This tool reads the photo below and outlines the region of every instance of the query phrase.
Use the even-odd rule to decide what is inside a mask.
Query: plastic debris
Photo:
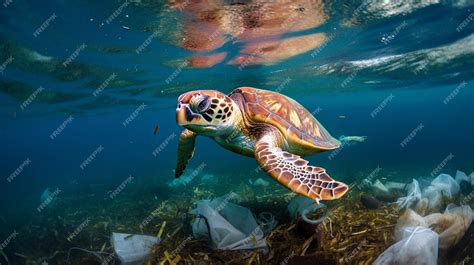
[[[438,251],[438,234],[434,232],[430,229],[425,227],[418,226],[416,227],[406,227],[403,231],[402,239],[387,249],[375,260],[374,265],[396,264],[419,265],[417,264],[433,265],[437,265]]]
[[[206,184],[213,185],[217,184],[218,182],[218,177],[214,175],[210,174],[204,174],[201,178],[201,182]]]
[[[419,200],[421,199],[421,193],[418,181],[414,178],[413,181],[409,186],[408,184],[408,192],[406,197],[402,197],[398,199],[396,203],[402,208],[407,208],[413,205]]]
[[[303,213],[303,210],[316,203],[312,200],[306,197],[301,196],[297,196],[290,201],[287,208],[290,216],[291,218],[295,218]]]
[[[322,223],[328,216],[329,214],[329,210],[328,212],[327,207],[324,203],[321,203],[317,204],[313,204],[308,207],[304,208],[301,214],[303,220],[308,223],[314,225]],[[326,210],[323,216],[315,220],[313,220],[308,217],[307,216],[308,213],[318,210],[319,209],[326,209]]]
[[[473,171],[470,175],[470,178],[471,186],[474,187],[474,173]]]
[[[465,173],[461,171],[457,170],[455,177],[455,181],[459,184],[461,184],[461,182],[465,181],[470,183],[470,177],[467,176],[466,173]]]
[[[151,253],[151,248],[155,245],[160,243],[161,239],[156,237],[144,235],[139,235],[120,233],[112,233],[111,240],[111,244],[114,248],[115,252],[120,260],[122,265],[129,265],[142,264]]]
[[[426,222],[423,217],[418,214],[414,211],[410,209],[406,209],[406,210],[403,215],[400,216],[395,227],[394,235],[395,241],[399,241],[403,239],[404,231],[409,227],[421,226],[422,227],[428,227],[427,223]]]
[[[467,230],[471,224],[473,211],[469,206],[465,205],[457,207],[451,203],[445,210],[444,214],[437,213],[429,215],[424,218],[428,226],[433,227],[435,231],[439,233],[439,247],[442,249],[448,249],[456,244],[464,235]]]
[[[252,182],[250,179],[249,182],[252,186],[257,187],[265,187],[269,186],[269,182],[261,178],[257,178],[256,180]]]
[[[459,193],[460,187],[456,180],[449,175],[445,174],[441,174],[437,176],[423,192],[423,197],[428,199],[428,209],[438,210],[442,207],[442,200],[443,196],[448,198],[452,198]]]
[[[51,196],[51,192],[49,188],[50,187],[46,188],[43,192],[40,197],[40,201],[43,202],[44,202]]]
[[[198,170],[189,169],[185,171],[183,175],[182,175],[178,178],[173,179],[172,181],[168,181],[167,184],[169,188],[178,188],[182,186],[184,186],[192,182],[194,179],[198,174],[199,173]]]
[[[446,174],[441,174],[435,178],[431,183],[430,186],[433,186],[437,188],[444,195],[448,197],[449,198],[453,198],[459,191],[460,187],[456,180],[451,177],[450,175]]]
[[[228,250],[240,250],[262,248],[267,248],[264,232],[255,219],[251,211],[246,208],[230,202],[222,197],[211,200],[202,200],[197,203],[197,207],[190,212],[197,217],[192,225],[193,235],[197,238],[209,238],[212,246],[217,249]]]
[[[407,184],[398,182],[388,182],[384,184],[386,185],[385,186],[389,191],[394,190],[405,190],[407,188]]]

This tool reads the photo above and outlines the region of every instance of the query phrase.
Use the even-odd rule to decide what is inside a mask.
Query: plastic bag
[[[421,192],[420,190],[418,181],[414,178],[412,183],[408,185],[407,190],[408,190],[407,195],[406,197],[402,197],[398,199],[396,203],[402,208],[407,208],[414,204],[419,200],[421,199]]]
[[[385,186],[389,191],[396,190],[405,190],[407,188],[407,184],[398,182],[387,182],[386,184],[385,182]]]
[[[382,194],[389,193],[389,190],[384,186],[385,185],[381,183],[380,180],[377,179],[372,186],[373,191],[376,193],[380,193]]]
[[[307,208],[311,205],[315,203],[314,200],[312,200],[306,197],[301,196],[297,196],[290,201],[287,208],[290,216],[291,218],[295,218],[303,213],[303,210]]]
[[[193,235],[197,238],[209,238],[213,247],[218,249],[229,250],[237,250],[261,248],[266,248],[265,234],[255,219],[251,211],[246,208],[229,202],[221,197],[210,200],[204,200],[197,202],[197,207],[190,212],[198,217],[192,225]]]
[[[453,198],[459,191],[460,187],[458,183],[449,175],[445,174],[441,174],[435,178],[431,183],[430,186],[437,188],[441,193],[449,198]]]
[[[201,182],[205,184],[212,185],[216,185],[218,182],[218,177],[214,175],[210,174],[204,174],[201,178]]]
[[[429,215],[425,217],[426,224],[434,229],[439,235],[440,242],[439,243],[441,249],[447,249],[459,242],[471,224],[472,220],[472,209],[467,205],[456,207],[452,204],[448,206],[443,214],[438,213]]]
[[[455,181],[459,184],[461,184],[461,182],[465,181],[470,183],[470,177],[467,176],[466,173],[465,173],[461,171],[457,170],[455,177]]]
[[[151,248],[156,244],[160,243],[161,239],[156,237],[143,235],[136,235],[120,233],[112,233],[111,239],[111,243],[117,255],[120,260],[122,265],[129,265],[142,264],[145,260],[151,253]]]
[[[428,228],[418,226],[416,227],[408,227],[404,229],[402,239],[387,249],[375,260],[374,265],[396,264],[431,265],[437,265],[438,249],[438,235],[430,229]]]
[[[394,236],[395,240],[398,241],[402,240],[404,235],[404,231],[409,227],[423,227],[427,228],[428,226],[426,222],[423,217],[418,214],[414,211],[410,209],[406,209],[406,210],[403,215],[400,216],[395,227]]]
[[[427,199],[428,200],[428,204],[427,206],[429,209],[438,210],[441,208],[442,199],[443,195],[441,190],[434,186],[428,186],[423,192],[423,197]]]

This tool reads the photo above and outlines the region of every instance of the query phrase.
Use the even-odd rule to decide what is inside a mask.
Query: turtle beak
[[[186,127],[188,125],[204,125],[203,123],[203,119],[200,114],[195,114],[190,108],[188,104],[178,103],[178,106],[176,110],[176,122],[178,125]]]

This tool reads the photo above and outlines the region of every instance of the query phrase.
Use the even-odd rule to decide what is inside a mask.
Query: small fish
[[[341,119],[345,119],[347,117],[344,115],[340,115],[339,118]]]
[[[155,125],[157,126],[154,128],[154,135],[156,136],[158,132],[159,128],[159,125]]]
[[[130,28],[127,26],[122,26],[123,29],[129,30]]]

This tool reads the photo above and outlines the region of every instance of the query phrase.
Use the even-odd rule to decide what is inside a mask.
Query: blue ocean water
[[[0,124],[0,217],[0,244],[14,231],[24,234],[24,227],[38,227],[28,236],[39,239],[28,242],[24,235],[2,247],[12,264],[23,264],[24,260],[13,253],[48,257],[57,250],[65,251],[57,240],[50,253],[42,253],[36,245],[55,228],[38,226],[39,219],[59,215],[60,209],[38,210],[44,189],[61,190],[59,197],[84,197],[86,203],[60,204],[74,212],[88,211],[88,204],[101,201],[125,182],[124,196],[156,204],[181,191],[169,189],[167,184],[174,179],[178,138],[182,129],[175,122],[176,99],[181,93],[199,89],[212,89],[227,93],[242,85],[277,91],[298,101],[310,111],[334,137],[353,135],[368,136],[366,141],[306,158],[312,164],[324,167],[336,179],[350,184],[360,182],[375,168],[380,167],[387,178],[408,183],[412,178],[427,177],[442,163],[442,171],[453,175],[459,169],[469,174],[474,171],[474,90],[474,6],[472,1],[384,1],[319,3],[316,9],[323,14],[314,19],[316,26],[301,29],[283,28],[278,32],[278,56],[260,51],[256,54],[246,46],[267,35],[245,38],[234,32],[247,28],[233,20],[221,22],[218,27],[232,29],[227,32],[231,37],[216,48],[185,46],[182,41],[210,31],[183,30],[187,27],[205,27],[210,25],[188,18],[209,10],[199,5],[213,5],[213,12],[223,11],[245,18],[245,12],[232,11],[234,6],[253,6],[254,1],[195,1],[190,1],[181,8],[176,8],[177,1],[164,2],[156,1],[67,1],[59,0],[43,2],[13,0],[4,2],[0,9]],[[188,166],[195,169],[205,162],[204,172],[218,176],[227,188],[210,189],[215,196],[221,196],[249,178],[261,177],[275,184],[264,172],[258,171],[255,159],[228,152],[206,137],[198,137],[195,155]],[[304,47],[305,41],[287,42],[283,40],[320,33],[324,40],[312,48]],[[217,62],[192,59],[225,53],[225,58]],[[152,209],[143,209],[138,202],[135,214],[143,219]],[[231,61],[240,56],[251,58],[236,64]],[[49,264],[65,264],[63,256]],[[272,16],[262,11],[261,17]],[[73,224],[64,233],[75,229]]]

